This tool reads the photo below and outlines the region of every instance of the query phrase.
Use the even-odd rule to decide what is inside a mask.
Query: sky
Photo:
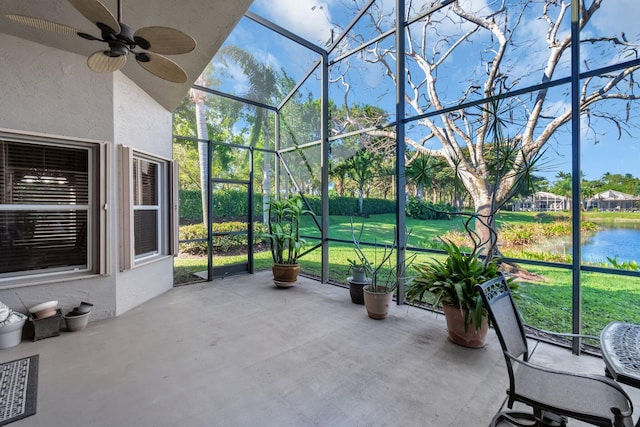
[[[311,42],[321,45],[332,37],[336,37],[355,15],[363,0],[255,0],[250,10],[268,19]],[[590,117],[599,131],[598,136],[589,130],[589,120],[584,116],[581,125],[581,167],[587,180],[599,179],[605,172],[640,175],[640,118],[635,109],[631,109],[630,120],[632,136],[624,134],[619,139],[617,126],[611,121]],[[301,79],[319,55],[269,31],[245,18],[238,25],[226,43],[238,45],[248,50],[257,58],[277,70],[283,69],[296,80]],[[548,22],[538,16],[534,17],[525,14],[521,18],[521,29],[530,37],[508,64],[511,75],[523,76],[517,88],[538,82],[548,53],[547,36]],[[595,19],[583,30],[583,37],[616,36],[636,44],[640,44],[640,32],[637,25],[640,11],[636,0],[605,0]],[[492,40],[477,38],[474,45],[469,47],[462,45],[441,70],[447,74],[448,82],[441,76],[438,81],[447,87],[442,91],[454,101],[469,84],[469,75],[476,76],[481,83],[485,67],[479,57],[492,48]],[[375,104],[393,112],[394,98],[392,82],[377,69],[366,68],[354,58],[348,75],[351,79],[348,100]],[[567,131],[558,133],[548,146],[546,167],[539,173],[551,180],[558,171],[571,172],[571,136]],[[617,51],[598,49],[588,42],[581,51],[581,67],[583,71],[630,59]],[[245,93],[249,83],[234,66],[227,70],[234,78],[223,82],[224,90],[237,94]],[[433,37],[451,40],[471,27],[456,25],[449,20],[443,19]],[[570,99],[558,91],[550,91],[546,113],[550,115],[567,107]],[[462,0],[461,5],[467,9],[484,11],[495,7],[495,0]],[[625,104],[619,101],[607,101],[604,112],[615,112],[625,120]],[[337,81],[330,88],[332,99],[339,103],[344,97],[344,86]],[[437,60],[449,46],[434,43],[429,46],[428,55]],[[396,0],[384,0],[375,5],[385,13],[391,13]],[[558,40],[569,32],[569,12],[559,26]],[[554,77],[564,76],[570,69],[570,62],[565,57]],[[549,15],[551,19],[558,14],[559,8],[555,8]],[[430,2],[413,0],[414,6]],[[319,88],[318,81],[309,84]]]

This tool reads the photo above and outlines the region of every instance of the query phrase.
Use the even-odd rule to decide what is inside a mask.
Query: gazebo
[[[541,192],[537,192],[525,199],[515,204],[515,210],[522,211],[558,211],[569,210],[571,207],[571,203],[570,198],[563,196],[547,192]]]
[[[597,194],[593,198],[588,199],[587,204],[588,208],[607,211],[636,210],[640,207],[640,196],[636,196],[613,190],[607,190]]]

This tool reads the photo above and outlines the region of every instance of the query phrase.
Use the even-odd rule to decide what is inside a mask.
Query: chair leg
[[[546,411],[542,411],[541,419],[540,424],[541,427],[565,427],[567,424],[567,418],[555,413]]]
[[[518,427],[539,427],[538,419],[531,413],[516,411],[506,411],[502,412],[498,412],[493,418],[489,427],[513,426]]]
[[[614,415],[614,427],[634,427],[631,414],[623,415],[618,408],[612,408]],[[640,417],[635,425],[635,427],[640,427]]]

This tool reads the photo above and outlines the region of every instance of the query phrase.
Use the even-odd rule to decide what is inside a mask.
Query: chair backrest
[[[501,272],[499,276],[482,284],[475,285],[480,292],[485,308],[488,312],[492,324],[496,332],[504,352],[508,353],[512,356],[517,357],[523,356],[523,360],[527,361],[529,357],[528,345],[521,318],[516,307],[507,282]],[[507,356],[507,362],[510,366],[510,361]]]

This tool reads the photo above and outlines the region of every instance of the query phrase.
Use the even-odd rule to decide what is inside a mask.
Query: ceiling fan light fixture
[[[110,56],[110,51],[98,51],[90,55],[87,61],[87,65],[92,71],[100,73],[108,73],[116,71],[122,67],[126,62],[126,56]]]

